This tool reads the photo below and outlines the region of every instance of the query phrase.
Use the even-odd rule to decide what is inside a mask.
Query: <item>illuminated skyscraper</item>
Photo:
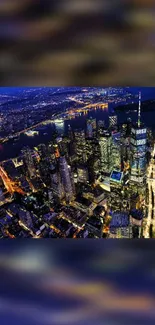
[[[117,119],[117,115],[111,115],[113,116],[109,116],[109,127],[112,128],[117,127],[117,123],[118,123]]]
[[[78,130],[74,132],[75,138],[75,147],[76,147],[75,149],[77,157],[79,161],[79,162],[84,163],[85,163],[87,159],[86,150],[86,141],[85,134],[84,130]]]
[[[77,171],[78,178],[78,182],[85,183],[87,183],[89,179],[88,174],[88,170],[86,166],[78,166]]]
[[[105,123],[104,120],[99,120],[97,123],[98,129],[101,129],[105,127]]]
[[[146,172],[146,153],[147,133],[147,129],[142,126],[141,119],[141,94],[139,94],[139,100],[138,119],[138,124],[131,129],[131,181],[138,183],[143,183],[145,178]]]
[[[105,127],[105,123],[104,120],[99,120],[97,123],[97,134],[98,136],[103,133],[101,132],[103,131]]]
[[[64,198],[65,194],[63,185],[61,179],[60,174],[55,166],[51,166],[51,188],[54,196],[60,199],[60,200]]]
[[[89,118],[87,121],[87,136],[88,138],[92,138],[94,134],[94,132],[95,132],[97,127],[96,120],[97,119]]]
[[[146,148],[147,136],[147,132],[146,128],[139,127],[137,126],[138,127],[133,127],[131,133],[131,180],[137,183],[143,183],[145,175],[146,175]]]
[[[111,157],[112,151],[112,138],[110,133],[106,131],[100,136],[100,137],[99,141],[101,157],[100,159],[101,161],[101,171],[108,174],[111,172],[112,168],[112,155]]]
[[[60,173],[61,177],[65,192],[66,200],[67,201],[71,201],[73,199],[74,195],[74,188],[72,179],[71,175],[71,171],[70,166],[68,166],[65,156],[61,156],[59,160],[60,164]]]
[[[120,171],[121,167],[121,154],[120,145],[117,143],[113,143],[112,146],[112,164],[115,169],[119,169]]]
[[[72,129],[70,125],[68,125],[68,136],[71,141],[75,140],[74,139],[74,134]]]
[[[36,175],[36,169],[34,163],[34,153],[32,149],[31,151],[31,149],[27,147],[28,148],[26,148],[22,150],[23,158],[25,164],[27,168],[30,178],[34,178]]]

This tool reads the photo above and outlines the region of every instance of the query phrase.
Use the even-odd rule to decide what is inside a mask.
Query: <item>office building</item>
[[[34,162],[34,154],[33,150],[32,150],[28,147],[22,150],[24,165],[25,165],[28,172],[30,178],[32,178],[36,177],[36,170]]]
[[[116,128],[118,123],[117,119],[117,115],[112,115],[110,116],[109,117],[109,128]]]
[[[86,148],[86,144],[85,131],[83,130],[78,130],[74,132],[75,140],[75,153],[76,151],[77,160],[81,163],[85,163],[87,160]]]
[[[92,138],[95,134],[97,126],[96,119],[90,118],[88,119],[87,120],[87,136],[88,138]]]
[[[71,173],[71,169],[69,165],[67,163],[65,156],[61,156],[59,160],[60,172],[61,177],[63,186],[64,186],[65,195],[67,203],[68,201],[70,202],[74,197],[75,192],[74,191],[74,186]]]
[[[144,126],[143,128],[140,118],[141,100],[141,93],[139,96],[139,103],[138,118],[138,122],[131,130],[131,181],[139,184],[140,183],[144,183],[146,175],[146,154],[147,134],[147,130]]]
[[[132,128],[131,141],[131,180],[138,183],[143,183],[144,180],[146,175],[146,146],[147,136],[147,132],[146,128],[136,126]]]
[[[111,157],[112,153],[112,137],[110,133],[106,131],[101,133],[103,134],[99,136],[101,137],[99,139],[100,151],[100,155],[101,167],[101,171],[105,173],[110,174],[110,173],[112,169],[112,161]]]
[[[123,173],[119,171],[115,170],[113,170],[110,177],[110,189],[111,207],[113,211],[119,211],[124,210],[123,202],[122,185]]]
[[[121,170],[121,137],[120,133],[114,133],[112,136],[112,162],[113,168],[118,169],[116,170]]]
[[[105,127],[105,123],[104,120],[99,120],[97,123],[98,129],[103,128]]]
[[[78,182],[83,183],[87,183],[89,181],[88,170],[86,166],[78,166],[77,168]]]
[[[60,200],[62,200],[64,198],[65,194],[64,188],[62,183],[60,174],[56,166],[52,165],[54,166],[51,166],[50,172],[51,180],[51,187],[53,194],[53,196],[59,199]]]

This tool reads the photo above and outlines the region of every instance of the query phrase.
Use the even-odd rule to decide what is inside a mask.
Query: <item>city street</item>
[[[150,238],[150,230],[152,224],[152,230],[154,229],[155,223],[155,205],[154,201],[155,191],[155,164],[154,160],[155,152],[155,144],[152,152],[151,159],[148,169],[147,176],[148,195],[148,213],[145,227],[144,228],[144,237],[146,238]]]

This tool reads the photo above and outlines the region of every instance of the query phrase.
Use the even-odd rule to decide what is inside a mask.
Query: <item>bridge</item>
[[[82,113],[86,113],[91,109],[108,109],[108,103],[96,103],[92,104],[88,104],[80,108],[76,108],[70,109],[67,111],[67,114],[71,115],[72,114],[80,113],[84,112]]]
[[[45,120],[38,123],[29,127],[19,131],[15,133],[10,136],[7,136],[3,138],[0,138],[0,142],[3,143],[7,142],[10,139],[12,139],[18,136],[19,136],[24,133],[37,128],[37,127],[51,123],[54,123],[56,119],[61,119],[64,115],[65,113],[63,112],[59,114],[54,113],[51,118],[50,120]],[[82,113],[86,113],[91,109],[99,109],[97,108],[104,109],[108,109],[108,103],[96,103],[92,104],[88,104],[80,108],[78,108],[70,109],[66,111],[66,116],[68,113],[68,117],[73,114],[79,113],[84,112]]]

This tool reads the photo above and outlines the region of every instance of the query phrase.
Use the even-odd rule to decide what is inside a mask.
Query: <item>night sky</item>
[[[128,90],[131,92],[136,94],[137,93],[140,91],[142,92],[142,99],[144,99],[155,98],[155,87],[128,87]],[[16,94],[26,89],[33,89],[36,87],[0,87],[0,94],[8,94],[8,95],[12,94]],[[51,87],[51,89],[56,90],[57,87]],[[72,89],[73,89],[73,87],[69,88]],[[37,88],[40,89],[40,88],[41,87]],[[60,90],[60,87],[59,88]]]

